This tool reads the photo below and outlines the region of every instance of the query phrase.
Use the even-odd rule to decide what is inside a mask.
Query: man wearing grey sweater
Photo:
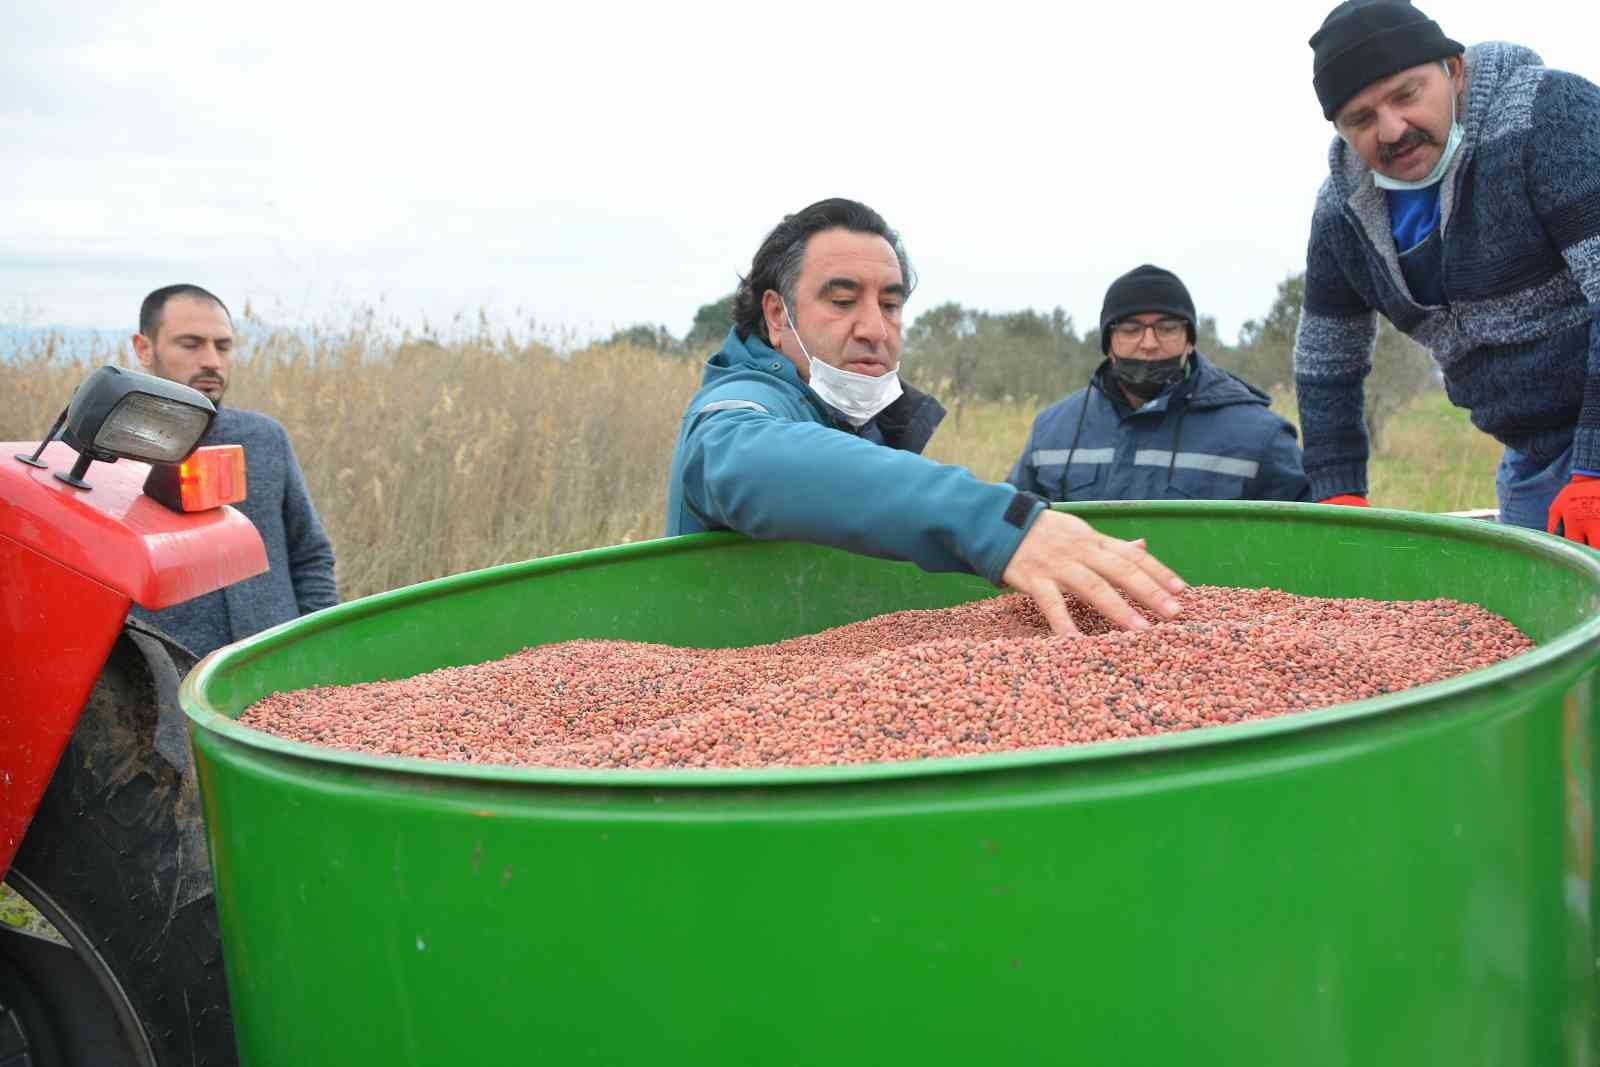
[[[145,299],[133,344],[142,370],[187,385],[209,397],[218,412],[201,445],[239,444],[245,447],[248,497],[236,506],[253,522],[265,543],[269,568],[264,574],[154,613],[135,606],[132,613],[156,625],[201,657],[223,645],[338,602],[332,545],[317,515],[287,433],[277,421],[265,415],[222,406],[234,352],[231,318],[223,302],[202,288],[184,284],[157,289]]]
[[[1315,93],[1335,134],[1312,222],[1302,309],[1294,356],[1306,472],[1314,498],[1324,503],[1365,506],[1370,445],[1362,410],[1380,314],[1432,352],[1450,399],[1504,446],[1496,483],[1501,521],[1600,547],[1600,85],[1545,65],[1533,50],[1499,41],[1465,47],[1405,0],[1343,0],[1311,39]]]

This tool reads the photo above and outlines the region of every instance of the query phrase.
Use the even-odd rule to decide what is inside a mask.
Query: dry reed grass
[[[342,339],[273,335],[252,339],[245,331],[226,402],[271,414],[288,428],[317,507],[335,545],[341,597],[348,599],[427,579],[499,563],[660,535],[665,509],[667,467],[681,414],[699,379],[698,365],[630,347],[595,347],[560,357],[547,347],[479,337],[445,344],[413,340],[387,343],[365,333]],[[40,350],[0,360],[0,440],[38,439],[83,375],[98,361],[136,367],[130,351],[79,360]]]
[[[682,411],[699,381],[700,363],[627,346],[596,346],[563,356],[542,345],[480,335],[452,341],[394,340],[360,329],[345,337],[272,334],[251,338],[248,320],[227,401],[276,416],[289,430],[320,513],[335,543],[341,596],[347,599],[492,564],[659,536],[663,526],[669,459]],[[1396,419],[1372,470],[1375,504],[1435,511],[1492,506],[1495,446],[1440,394],[1429,393]],[[129,351],[72,359],[46,344],[29,352],[0,353],[0,440],[37,439],[84,374],[99,361],[135,365]],[[932,459],[963,464],[985,479],[1003,479],[1021,449],[1040,402],[958,401],[947,397],[951,412],[927,451]],[[1292,413],[1292,400],[1274,405]]]
[[[335,543],[341,592],[348,598],[473,568],[659,535],[665,507],[667,468],[681,413],[698,380],[697,367],[636,348],[590,348],[563,358],[540,346],[497,343],[482,338],[458,343],[406,342],[384,350],[362,340],[319,348],[291,340],[259,346],[265,353],[237,371],[233,403],[274,414],[289,429],[320,513]]]

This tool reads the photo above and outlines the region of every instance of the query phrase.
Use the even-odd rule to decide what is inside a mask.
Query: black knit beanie
[[[1346,0],[1332,10],[1309,42],[1314,51],[1314,87],[1326,118],[1332,121],[1346,102],[1372,83],[1406,69],[1461,54],[1464,46],[1444,36],[1440,26],[1405,0]]]
[[[1100,315],[1100,338],[1103,354],[1109,354],[1111,326],[1122,318],[1145,313],[1163,313],[1184,319],[1189,324],[1188,335],[1191,344],[1195,338],[1196,311],[1189,292],[1181,280],[1172,272],[1147,264],[1138,267],[1115,280],[1107,290]]]

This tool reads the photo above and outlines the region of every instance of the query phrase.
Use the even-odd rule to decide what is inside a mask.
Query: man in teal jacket
[[[1076,633],[1063,596],[1077,595],[1117,626],[1139,629],[1149,624],[1118,593],[1124,593],[1162,618],[1175,617],[1183,581],[1136,543],[1103,536],[1075,517],[1052,511],[1036,495],[980,480],[962,468],[935,463],[916,454],[927,434],[906,431],[910,418],[890,418],[908,396],[898,377],[903,307],[914,283],[900,238],[876,212],[858,202],[831,198],[788,216],[766,236],[735,296],[735,323],[720,351],[707,362],[702,385],[685,414],[671,466],[667,534],[732,529],[756,538],[805,540],[868,555],[912,561],[929,571],[966,571],[1029,594],[1057,634]]]

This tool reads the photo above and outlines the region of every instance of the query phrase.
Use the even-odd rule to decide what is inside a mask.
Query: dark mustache
[[[1379,143],[1378,150],[1380,161],[1386,163],[1391,162],[1395,156],[1415,146],[1422,145],[1430,145],[1434,143],[1434,139],[1424,131],[1413,127],[1395,142],[1388,144]]]

